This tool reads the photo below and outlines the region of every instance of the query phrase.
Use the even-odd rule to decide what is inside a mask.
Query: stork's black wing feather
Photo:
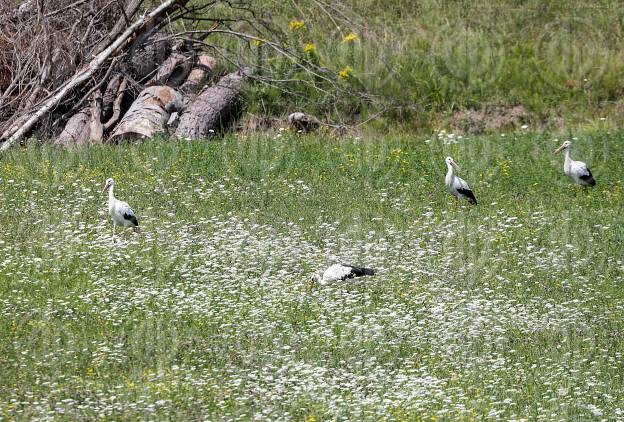
[[[470,189],[465,189],[461,188],[456,190],[458,191],[457,192],[467,197],[468,202],[474,205],[477,205],[477,201],[476,198],[473,193]]]

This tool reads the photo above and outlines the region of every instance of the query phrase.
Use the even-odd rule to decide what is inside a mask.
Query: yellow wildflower
[[[339,71],[339,76],[344,79],[348,79],[352,74],[353,70],[351,66],[346,66],[346,67]]]
[[[314,43],[309,43],[305,44],[303,49],[304,51],[305,52],[309,54],[315,54],[316,52],[316,47]]]
[[[346,43],[351,43],[357,40],[358,38],[358,37],[355,33],[351,32],[348,34],[343,38],[343,42]]]
[[[305,25],[304,21],[300,20],[293,20],[289,22],[289,29],[292,31],[298,30],[299,29],[305,26]]]
[[[251,41],[252,45],[256,46],[257,47],[262,45],[267,41],[260,39],[255,39]]]

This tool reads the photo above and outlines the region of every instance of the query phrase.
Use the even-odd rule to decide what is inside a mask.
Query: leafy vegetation
[[[317,63],[326,69],[328,76],[342,89],[366,93],[363,97],[338,94],[323,81],[302,71],[288,59],[278,57],[263,43],[252,43],[240,55],[273,71],[277,79],[313,81],[325,91],[314,90],[309,84],[287,83],[277,88],[258,83],[247,91],[249,111],[256,114],[284,114],[296,109],[303,109],[335,121],[362,122],[382,111],[382,115],[374,120],[373,128],[385,130],[399,126],[412,130],[429,131],[455,125],[454,114],[469,109],[485,111],[490,117],[503,110],[522,105],[526,112],[525,122],[535,127],[558,131],[570,128],[588,130],[618,127],[623,123],[621,98],[624,86],[621,76],[624,70],[624,11],[618,1],[521,1],[509,0],[457,2],[430,0],[416,2],[403,0],[386,1],[372,0],[347,1],[334,4],[316,1],[280,2],[264,0],[259,8],[270,15],[274,26],[282,30],[284,41],[304,59]],[[494,132],[507,129],[503,124],[493,127]]]
[[[572,185],[562,172],[562,159],[550,153],[559,143],[546,133],[468,138],[442,132],[429,139],[404,136],[370,139],[327,140],[281,132],[274,137],[240,136],[206,142],[149,141],[139,145],[103,146],[73,151],[34,147],[12,151],[0,163],[0,328],[0,414],[4,418],[29,419],[268,419],[272,420],[395,419],[618,419],[624,417],[623,397],[624,265],[622,260],[624,188],[619,167],[624,157],[624,133],[581,133],[574,140],[572,156],[588,162],[599,184],[588,191]],[[116,195],[134,206],[143,230],[140,236],[126,230],[114,244],[101,183],[109,176],[117,179]],[[375,267],[377,276],[326,287],[310,285],[310,274],[338,260]],[[473,208],[450,197],[443,186],[446,154],[462,164],[461,176],[471,183],[481,204]]]

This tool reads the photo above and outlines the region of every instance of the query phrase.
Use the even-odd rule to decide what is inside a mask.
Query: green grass
[[[0,414],[3,418],[114,419],[340,419],[509,419],[617,419],[624,416],[622,366],[624,315],[622,229],[624,133],[578,133],[571,156],[589,163],[599,185],[587,191],[572,185],[562,172],[562,158],[551,155],[558,142],[546,133],[468,138],[449,143],[450,137],[331,140],[285,133],[278,138],[236,136],[209,142],[150,141],[137,145],[107,146],[71,151],[35,146],[10,152],[0,163],[0,374]],[[135,207],[143,231],[141,236],[125,231],[113,245],[102,184],[107,177],[116,178],[116,195]],[[368,279],[323,287],[309,285],[310,274],[337,260],[373,266],[379,275]],[[481,205],[475,207],[456,202],[443,187],[446,154],[458,160]]]
[[[307,85],[293,83],[274,88],[261,84],[252,85],[247,91],[248,109],[253,114],[287,114],[296,109],[303,109],[328,119],[355,123],[363,121],[383,110],[382,117],[375,119],[374,127],[385,130],[397,126],[426,132],[458,124],[450,118],[455,111],[467,109],[485,110],[491,118],[499,112],[521,104],[526,110],[525,123],[550,130],[614,128],[623,124],[621,98],[624,88],[621,76],[624,69],[623,31],[624,11],[617,1],[589,2],[585,0],[544,2],[507,0],[458,2],[431,0],[415,2],[405,0],[381,1],[376,0],[348,1],[332,4],[321,1],[303,1],[292,4],[267,0],[256,4],[262,16],[268,15],[277,32],[260,35],[284,43],[300,56],[325,68],[327,77],[335,79],[339,87],[367,92],[367,100],[358,100],[319,83],[327,92],[315,91]],[[236,51],[236,59],[263,66],[278,79],[311,79],[287,59],[281,58],[265,45],[260,47],[251,45]],[[288,26],[292,20],[301,20],[305,25],[294,30]],[[339,72],[348,67],[353,68],[349,78],[340,78]],[[343,37],[352,32],[358,36],[354,42],[345,42]],[[209,41],[219,46],[227,41],[216,36]],[[314,51],[303,52],[307,44],[314,44]]]

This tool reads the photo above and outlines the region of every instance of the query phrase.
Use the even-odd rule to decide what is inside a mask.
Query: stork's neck
[[[565,162],[567,163],[573,160],[570,157],[570,152],[569,148],[567,148],[564,150],[564,154]]]
[[[454,175],[454,169],[452,165],[448,163],[447,164],[447,173],[446,178],[448,179],[453,177]]]
[[[109,203],[113,203],[115,200],[114,194],[113,192],[114,186],[111,186],[108,191],[109,201]]]

